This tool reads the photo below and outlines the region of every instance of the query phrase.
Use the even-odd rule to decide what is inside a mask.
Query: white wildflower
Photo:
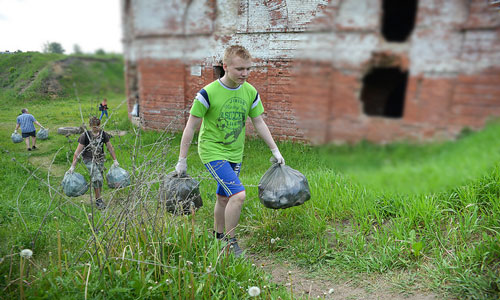
[[[187,259],[186,264],[189,266],[193,265],[193,262],[192,262],[188,260]]]
[[[167,279],[166,278],[165,283],[168,285],[172,283],[172,280],[171,279]]]
[[[276,242],[276,239],[273,238],[272,237],[270,241],[272,245],[273,244]]]
[[[206,272],[209,273],[210,273],[215,270],[214,269],[212,266],[213,265],[210,265],[206,268]]]
[[[23,258],[30,259],[33,254],[32,250],[28,249],[23,249],[20,253],[20,254]]]
[[[329,288],[328,294],[333,294],[334,293],[334,289],[332,287],[330,290]]]
[[[249,296],[250,295],[252,297],[257,297],[260,293],[261,292],[259,287],[253,286],[248,289]]]

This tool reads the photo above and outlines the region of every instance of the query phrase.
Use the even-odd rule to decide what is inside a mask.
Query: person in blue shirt
[[[36,130],[34,124],[40,126],[43,130],[44,128],[34,117],[34,116],[29,113],[27,108],[23,108],[20,115],[17,118],[17,122],[16,127],[14,132],[17,133],[18,128],[21,128],[22,136],[25,140],[28,152],[29,151],[37,149],[36,144]],[[31,138],[32,147],[30,147],[30,136]]]

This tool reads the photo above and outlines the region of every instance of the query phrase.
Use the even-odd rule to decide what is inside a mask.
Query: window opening
[[[418,4],[418,0],[383,0],[383,9],[382,32],[383,35],[387,41],[404,42],[409,36],[414,28],[416,15]]]
[[[403,116],[404,104],[408,75],[408,71],[402,71],[398,68],[373,68],[363,79],[363,86],[361,94],[361,100],[363,103],[363,110],[366,115],[373,116],[381,116],[391,118],[400,118]]]
[[[222,66],[214,66],[213,68],[214,80],[221,78],[224,76],[225,72]]]

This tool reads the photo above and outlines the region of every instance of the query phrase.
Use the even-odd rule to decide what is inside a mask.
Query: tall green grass
[[[179,135],[165,132],[144,132],[129,124],[125,106],[119,106],[123,97],[111,95],[108,99],[112,115],[104,130],[129,130],[126,136],[112,138],[121,165],[134,174],[134,185],[118,192],[104,187],[105,200],[110,202],[110,209],[104,212],[93,211],[88,196],[70,199],[60,194],[59,183],[71,160],[76,144],[76,136],[68,138],[54,134],[58,126],[77,126],[86,121],[89,114],[96,114],[100,96],[82,96],[79,100],[0,103],[1,175],[4,191],[0,196],[0,240],[7,241],[0,245],[0,275],[5,279],[0,287],[10,298],[19,295],[21,285],[26,296],[37,298],[209,298],[248,299],[248,286],[259,286],[262,291],[262,298],[297,298],[288,288],[271,283],[267,275],[250,262],[221,254],[222,245],[211,237],[215,185],[200,162],[194,144],[190,149],[188,172],[199,180],[204,205],[193,217],[173,216],[157,207],[158,188],[162,175],[172,171],[178,154]],[[465,136],[456,141],[418,145],[403,143],[380,146],[364,143],[352,146],[330,146],[318,147],[286,142],[278,144],[288,164],[306,174],[313,198],[303,205],[283,210],[268,210],[260,204],[257,193],[259,179],[269,166],[270,152],[262,141],[249,139],[246,146],[241,178],[247,189],[247,197],[238,231],[251,253],[286,260],[317,274],[336,277],[382,276],[404,273],[408,275],[395,279],[394,286],[411,293],[413,286],[432,291],[443,298],[498,299],[500,287],[500,180],[498,123],[491,123],[482,131]],[[49,140],[39,142],[40,151],[27,154],[23,145],[11,143],[9,139],[19,110],[26,104],[41,123],[52,130]],[[23,264],[23,278],[28,284],[19,284],[21,261],[18,253],[24,248],[31,248],[35,255]],[[52,163],[51,168],[38,164],[38,159]],[[76,170],[86,175],[85,169],[80,166]]]

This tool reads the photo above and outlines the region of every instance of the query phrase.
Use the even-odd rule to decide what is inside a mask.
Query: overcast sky
[[[122,36],[121,23],[120,0],[0,0],[0,52],[8,50],[12,52],[17,50],[26,51],[42,51],[45,42],[59,42],[65,50],[65,54],[73,53],[74,45],[78,44],[83,52],[92,53],[99,49],[103,49],[107,52],[123,53],[121,40]]]

